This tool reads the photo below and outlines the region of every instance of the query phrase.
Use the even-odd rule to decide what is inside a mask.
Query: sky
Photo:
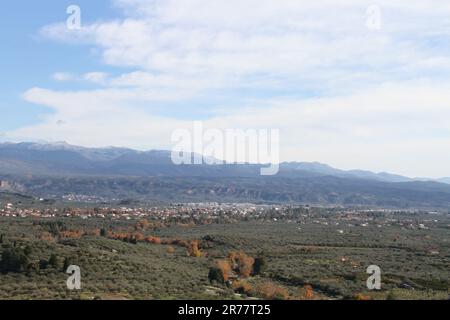
[[[440,0],[339,0],[159,0],[33,1],[17,0],[2,3],[0,11],[0,141],[65,141],[71,144],[93,147],[116,146],[143,150],[172,148],[171,134],[174,130],[192,127],[193,121],[203,121],[205,128],[280,129],[280,156],[282,161],[317,161],[343,169],[361,169],[430,178],[450,176],[450,15],[450,3]],[[80,28],[69,28],[67,8],[76,4],[81,10]]]

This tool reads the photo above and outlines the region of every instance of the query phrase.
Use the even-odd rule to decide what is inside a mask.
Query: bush
[[[224,282],[228,281],[231,270],[231,267],[229,261],[225,260],[218,260],[216,263],[218,269],[221,271],[223,280],[222,282]]]
[[[29,251],[21,248],[13,247],[11,248],[6,248],[3,252],[1,256],[0,269],[2,273],[7,273],[11,272],[16,273],[27,271],[29,264],[30,266]]]
[[[108,235],[108,231],[105,229],[103,227],[100,231],[100,236],[103,237],[107,237]]]
[[[297,299],[300,300],[313,300],[315,297],[314,291],[312,287],[309,285],[305,285],[303,288],[299,289]]]
[[[245,278],[249,277],[252,273],[254,268],[253,268],[255,260],[255,259],[249,256],[242,251],[238,252],[230,252],[229,257],[229,259],[233,267],[232,269],[237,272],[240,276]]]
[[[274,300],[287,300],[289,297],[289,293],[287,289],[277,285],[271,281],[267,281],[259,285],[256,289],[256,291],[257,295],[261,296],[265,299]]]
[[[64,259],[62,271],[65,272],[66,272],[69,266],[73,264],[72,260],[71,258],[67,258],[67,257]]]
[[[253,273],[254,275],[258,275],[264,272],[267,268],[267,264],[266,260],[264,256],[260,256],[260,257],[255,258],[253,266]]]
[[[359,293],[355,295],[354,298],[355,300],[364,301],[372,300],[371,297],[360,293]]]
[[[208,276],[209,281],[211,282],[215,281],[219,283],[224,283],[225,281],[224,273],[223,272],[220,268],[216,267],[212,267],[214,268],[210,268]]]
[[[47,269],[48,265],[48,261],[44,259],[41,259],[39,262],[39,269],[43,270]]]
[[[241,281],[234,281],[232,285],[232,289],[233,288],[235,292],[237,292],[241,294],[248,294],[251,292],[252,288],[251,284],[244,280],[239,280]]]
[[[51,255],[48,261],[48,266],[49,266],[56,269],[57,267],[58,269],[58,259],[56,255],[57,254],[51,254]]]
[[[187,247],[187,252],[188,256],[193,257],[201,257],[202,255],[202,254],[199,248],[199,241],[195,240],[190,242],[188,248]]]
[[[167,249],[167,253],[171,254],[175,253],[175,248],[173,246],[169,246]]]

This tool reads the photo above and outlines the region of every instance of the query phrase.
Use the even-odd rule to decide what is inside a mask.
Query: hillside
[[[365,205],[402,207],[450,207],[450,185],[429,181],[414,181],[408,178],[384,173],[378,174],[365,171],[343,171],[319,163],[282,163],[278,176],[264,177],[259,175],[260,165],[234,165],[214,166],[202,165],[194,166],[188,165],[180,166],[172,165],[169,151],[156,151],[142,152],[119,148],[93,149],[71,146],[66,144],[46,145],[24,143],[0,145],[0,190],[47,198],[60,198],[70,195],[87,196],[104,200],[132,199],[150,201],[182,202],[193,201],[288,203],[299,203],[331,205]]]

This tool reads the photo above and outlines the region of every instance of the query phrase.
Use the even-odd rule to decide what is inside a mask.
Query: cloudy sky
[[[440,0],[340,0],[106,0],[65,2],[49,0],[35,1],[18,0],[2,4],[0,12],[1,29],[0,76],[0,140],[5,141],[62,141],[83,146],[124,146],[139,149],[171,149],[171,132],[180,128],[190,128],[194,120],[202,120],[208,128],[265,128],[280,129],[281,159],[285,161],[318,161],[344,169],[363,169],[392,172],[410,176],[433,177],[450,176],[450,3]],[[68,28],[66,8],[73,3],[81,7],[81,29]]]

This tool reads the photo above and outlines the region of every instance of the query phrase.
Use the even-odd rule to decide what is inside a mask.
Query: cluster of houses
[[[259,206],[248,204],[227,204],[207,203],[177,204],[165,206],[145,208],[117,207],[83,208],[62,208],[47,206],[40,208],[25,208],[9,203],[0,203],[0,217],[17,217],[24,218],[28,217],[43,218],[72,217],[76,217],[84,219],[103,218],[132,220],[130,219],[141,219],[145,218],[151,220],[185,222],[222,222],[226,223],[246,219],[258,219],[268,215],[272,211],[278,212],[281,208],[263,205]]]
[[[336,207],[332,208],[315,208],[307,206],[286,206],[243,204],[195,203],[175,204],[163,206],[144,208],[118,207],[83,208],[59,208],[45,205],[41,208],[27,208],[17,207],[12,203],[0,203],[0,217],[35,218],[48,218],[75,217],[83,219],[112,219],[117,220],[121,219],[128,220],[145,219],[167,223],[209,224],[214,223],[232,223],[240,221],[263,221],[295,223],[300,225],[298,230],[301,230],[301,225],[314,224],[333,227],[338,234],[345,234],[345,230],[354,227],[365,228],[374,226],[380,228],[395,226],[412,230],[427,230],[433,227],[438,222],[436,213],[429,213],[427,219],[418,219],[414,217],[417,212],[382,209],[356,210]]]

